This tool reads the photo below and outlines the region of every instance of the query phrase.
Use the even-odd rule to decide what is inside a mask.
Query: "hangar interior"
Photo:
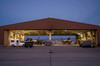
[[[7,39],[5,40],[4,40],[4,44],[8,45],[6,44],[8,44],[9,47],[9,40],[14,39],[18,39],[25,42],[26,41],[25,36],[48,36],[48,38],[49,40],[47,41],[52,41],[52,36],[65,36],[65,37],[68,36],[76,36],[75,40],[76,38],[76,41],[74,41],[74,44],[78,44],[84,41],[90,41],[94,44],[97,44],[97,31],[95,30],[5,30],[4,33],[4,39]],[[63,38],[63,37],[60,37],[61,41],[60,39],[59,41],[55,43],[55,41],[53,41],[53,44],[58,44],[56,43],[61,44],[63,45],[63,41],[65,41]],[[35,40],[34,41],[31,37],[32,41],[36,42],[37,40],[40,41],[42,41],[39,43],[43,44],[44,41],[39,39],[40,38],[42,37],[39,37]],[[36,43],[34,43],[38,45],[40,44]],[[66,40],[68,39],[67,37]]]

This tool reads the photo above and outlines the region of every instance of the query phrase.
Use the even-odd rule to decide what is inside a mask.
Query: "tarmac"
[[[92,48],[83,48],[79,47],[65,46],[50,46],[52,47],[48,46],[38,46],[30,48],[18,47],[0,47],[0,66],[100,66],[100,47]]]

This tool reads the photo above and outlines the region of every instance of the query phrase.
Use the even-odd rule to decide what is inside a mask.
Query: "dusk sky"
[[[35,20],[40,19],[46,18],[50,17],[55,18],[67,20],[79,22],[91,24],[100,25],[100,0],[0,0],[0,26],[11,24],[23,22]]]

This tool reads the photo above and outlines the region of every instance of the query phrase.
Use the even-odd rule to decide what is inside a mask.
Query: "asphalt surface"
[[[31,48],[15,47],[0,47],[0,66],[100,66],[100,47],[93,48],[89,48],[73,47],[68,46],[70,47],[67,47],[66,46],[64,47],[65,46],[59,47],[61,46],[55,47],[53,47],[55,46],[51,47],[51,51],[49,46],[44,46],[42,47],[35,47]],[[50,54],[51,52],[51,56]]]

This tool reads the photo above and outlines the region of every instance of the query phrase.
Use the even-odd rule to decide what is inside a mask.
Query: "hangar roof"
[[[42,19],[36,20],[25,22],[14,24],[9,25],[1,26],[2,29],[30,29],[28,30],[35,29],[39,30],[38,29],[40,30],[41,29],[52,29],[50,30],[55,29],[55,30],[58,29],[96,29],[100,28],[100,26],[88,24],[82,23],[71,21],[65,20],[54,18],[46,18]]]

